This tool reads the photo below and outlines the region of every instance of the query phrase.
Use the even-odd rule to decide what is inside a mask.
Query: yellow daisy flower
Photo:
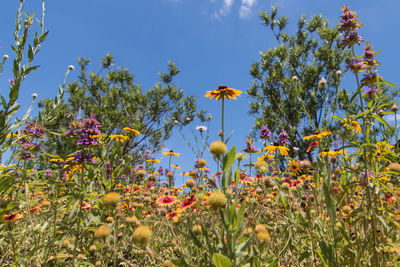
[[[109,137],[112,139],[118,141],[116,142],[121,142],[121,143],[129,139],[129,137],[124,135],[118,134],[114,134],[116,135],[110,135]]]
[[[167,152],[163,152],[162,154],[168,156],[175,156],[177,157],[181,154],[173,152],[173,150],[171,150]]]
[[[134,134],[136,136],[140,134],[140,132],[132,128],[126,127],[123,128],[123,129],[125,132]]]
[[[278,151],[279,151],[281,155],[286,156],[288,155],[289,148],[288,148],[284,146],[280,146],[279,143],[276,143],[269,145],[265,147],[263,151],[267,150],[266,151],[266,154],[274,154]]]
[[[344,124],[342,125],[348,129],[352,129],[350,130],[357,132],[355,133],[361,134],[362,132],[361,126],[359,125],[358,121],[345,118],[344,118],[341,123]]]
[[[315,139],[320,139],[325,136],[327,136],[331,134],[333,134],[331,133],[333,132],[325,130],[327,131],[318,132],[314,132],[312,135],[306,136],[303,138],[304,140]]]
[[[239,95],[243,92],[242,91],[231,88],[226,87],[228,86],[222,85],[216,90],[207,91],[207,94],[204,96],[210,98],[210,100],[214,98],[214,96],[216,100],[228,98],[226,99],[237,99],[236,96],[241,96]]]

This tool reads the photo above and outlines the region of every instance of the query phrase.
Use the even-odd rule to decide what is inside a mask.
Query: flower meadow
[[[396,114],[398,108],[387,95],[388,88],[397,90],[396,86],[377,74],[379,63],[371,44],[365,42],[358,32],[361,26],[357,13],[346,6],[342,7],[336,31],[341,49],[346,52],[346,66],[332,75],[348,75],[354,77],[354,88],[341,95],[342,103],[351,103],[338,112],[334,108],[324,107],[324,122],[321,127],[316,127],[305,102],[297,101],[312,130],[298,137],[306,149],[302,153],[285,129],[263,124],[245,142],[246,146],[231,144],[224,128],[224,105],[233,104],[236,97],[243,97],[243,91],[220,84],[215,90],[205,90],[203,95],[221,107],[221,114],[214,114],[213,118],[222,124],[215,132],[216,140],[209,141],[210,126],[197,126],[194,143],[189,137],[184,138],[193,149],[193,169],[181,171],[179,150],[161,153],[169,160],[167,167],[155,156],[162,144],[154,141],[156,148],[144,149],[139,142],[151,135],[142,122],[144,117],[118,127],[101,120],[101,112],[62,117],[67,120],[64,128],[53,129],[54,118],[64,103],[65,79],[54,100],[44,103],[36,118],[30,115],[30,110],[21,118],[16,118],[21,84],[29,73],[37,68],[33,61],[48,34],[44,29],[44,7],[38,30],[31,36],[35,17],[23,14],[22,0],[17,14],[14,51],[16,57],[3,56],[0,69],[11,67],[14,77],[9,82],[8,97],[2,96],[0,143],[1,150],[0,183],[0,266],[11,266],[272,266],[397,266],[400,261],[400,192],[399,185],[400,167],[397,122],[391,126],[385,119],[386,114]],[[180,121],[186,125],[193,120],[184,113],[189,107],[185,102],[170,124],[164,125],[169,130]],[[303,81],[300,74],[284,81],[296,88],[301,88]],[[320,77],[314,88],[322,91],[331,81],[332,77]],[[123,84],[116,72],[109,72],[108,81]],[[179,91],[168,91],[176,106],[181,96]],[[109,55],[102,62],[104,69],[112,63]],[[159,84],[152,98],[165,91]],[[184,184],[177,184],[178,173],[183,173]],[[161,119],[154,115],[146,123],[155,123]],[[169,89],[170,76],[161,76]],[[171,62],[170,74],[178,73]],[[97,77],[93,83],[106,83]],[[161,139],[161,133],[156,131],[154,136]],[[66,77],[75,67],[70,65]],[[341,130],[343,138],[336,141]],[[183,119],[178,120],[178,114],[184,114]],[[131,101],[145,101],[138,97]],[[119,88],[113,96],[117,97]]]

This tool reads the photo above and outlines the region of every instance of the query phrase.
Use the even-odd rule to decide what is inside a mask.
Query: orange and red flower
[[[319,143],[318,141],[313,141],[310,145],[307,150],[307,152],[309,152],[313,149],[317,147]]]
[[[183,201],[179,207],[178,206],[178,210],[182,211],[194,205],[196,197],[195,195],[194,195],[189,198]]]
[[[160,198],[156,201],[159,205],[171,205],[176,202],[176,200],[177,198],[173,196],[164,196]]]
[[[4,222],[8,222],[13,221],[19,219],[23,217],[21,214],[13,214],[9,215],[5,214],[7,215],[3,215],[2,219]]]
[[[171,219],[175,217],[179,216],[179,215],[178,211],[171,211],[173,212],[168,212],[170,213],[166,214],[166,218],[169,219]]]

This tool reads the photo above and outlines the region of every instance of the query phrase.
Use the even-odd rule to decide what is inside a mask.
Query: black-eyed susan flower
[[[388,143],[383,141],[384,142],[377,141],[379,142],[376,142],[377,153],[379,154],[388,153],[393,153],[392,150],[394,147],[394,146]]]
[[[315,139],[321,139],[321,138],[329,135],[333,132],[325,130],[327,131],[318,132],[318,131],[313,133],[312,135],[306,136],[303,138],[304,140]]]
[[[140,132],[132,128],[128,127],[124,127],[123,130],[128,133],[133,134],[136,136],[140,134]]]
[[[146,162],[153,163],[160,163],[160,160],[152,158],[148,158],[150,159],[146,159]]]
[[[119,134],[116,134],[108,136],[111,138],[109,139],[116,140],[118,142],[122,142],[120,143],[124,142],[129,139],[129,137],[124,135]]]
[[[340,122],[344,125],[343,126],[359,134],[363,133],[360,125],[357,120],[347,119],[349,118],[345,118]]]
[[[325,150],[320,153],[319,154],[320,157],[335,157],[341,155],[345,155],[347,154],[347,150]]]
[[[298,175],[301,171],[299,162],[295,159],[294,158],[290,160],[288,165],[289,167],[290,172],[294,174],[294,175]]]
[[[216,100],[228,98],[226,99],[237,99],[236,96],[241,96],[239,95],[243,92],[242,91],[231,88],[228,88],[228,87],[224,85],[220,85],[217,90],[215,90],[207,91],[207,94],[204,96],[211,99],[215,98]]]
[[[266,151],[266,154],[274,154],[278,151],[283,156],[287,156],[288,154],[289,148],[285,147],[286,146],[282,146],[278,143],[276,142],[274,143],[269,145],[265,147],[263,151]]]
[[[171,150],[167,152],[162,152],[163,155],[168,156],[174,156],[178,157],[180,154],[175,152],[172,150]]]
[[[172,168],[173,166],[173,168],[181,170],[182,168],[180,166],[176,165],[171,165]]]

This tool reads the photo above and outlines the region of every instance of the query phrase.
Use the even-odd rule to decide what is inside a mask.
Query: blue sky
[[[373,1],[369,0],[345,1],[313,0],[135,0],[69,0],[67,1],[47,1],[45,22],[49,35],[36,59],[41,67],[26,79],[21,92],[20,101],[25,107],[30,101],[31,93],[37,93],[41,99],[55,95],[62,80],[66,69],[71,64],[76,65],[76,60],[80,55],[92,60],[93,71],[99,68],[99,59],[109,52],[114,54],[116,65],[126,67],[135,75],[135,82],[149,89],[158,79],[157,73],[166,70],[168,60],[174,61],[181,70],[175,82],[189,94],[199,96],[199,106],[208,110],[213,116],[210,131],[211,136],[210,141],[217,140],[217,132],[219,128],[220,103],[204,99],[205,90],[216,89],[221,83],[246,92],[252,81],[249,71],[251,63],[259,59],[259,52],[276,45],[270,31],[263,26],[258,16],[258,10],[263,9],[268,11],[273,4],[279,4],[281,15],[289,16],[289,23],[294,26],[302,12],[310,16],[316,13],[321,13],[329,19],[331,25],[337,24],[340,13],[340,5],[349,4],[350,8],[358,12],[362,26],[360,33],[365,40],[372,43],[374,50],[384,50],[377,56],[382,65],[378,71],[386,80],[398,84],[398,54],[400,22],[397,18],[400,7],[400,0]],[[253,119],[248,116],[248,98],[244,93],[238,101],[228,101],[226,107],[227,120],[225,128],[227,132],[235,130],[231,144],[236,144],[240,149],[245,147],[244,141],[253,123]],[[1,11],[0,22],[0,54],[12,54],[8,44],[11,43],[16,11],[19,0],[2,0],[0,6]],[[194,156],[182,141],[178,133],[166,144],[166,148],[171,148],[183,154],[176,162],[187,169],[191,167]],[[40,16],[41,0],[25,0],[25,11],[29,13],[36,11],[36,15]],[[0,80],[0,89],[3,95],[8,85],[8,78],[11,78],[9,61]],[[69,75],[69,81],[76,79],[77,71]],[[342,86],[350,90],[353,84],[349,83]]]

